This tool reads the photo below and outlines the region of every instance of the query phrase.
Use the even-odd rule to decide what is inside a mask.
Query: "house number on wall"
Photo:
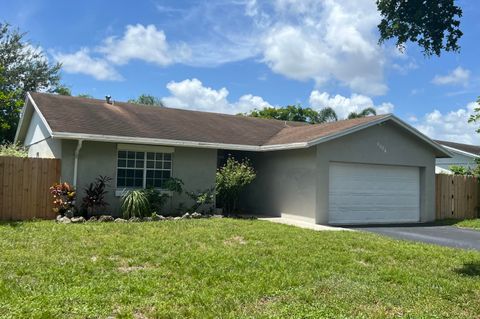
[[[377,142],[377,147],[382,151],[385,153],[387,152],[387,150],[386,146],[379,142]]]

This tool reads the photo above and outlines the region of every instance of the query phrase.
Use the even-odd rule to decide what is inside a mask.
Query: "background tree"
[[[376,115],[377,113],[375,109],[371,107],[368,107],[359,112],[352,112],[348,115],[347,119],[363,118],[364,117],[371,115]]]
[[[139,104],[157,106],[164,107],[163,103],[162,103],[161,99],[158,98],[152,95],[145,94],[141,94],[137,99],[131,99],[127,101],[130,103]]]
[[[323,108],[318,111],[311,108],[303,108],[299,106],[290,105],[282,108],[267,107],[260,110],[256,109],[244,115],[253,117],[291,121],[304,122],[312,124],[318,124],[337,121],[338,117],[336,113],[332,108],[328,107]],[[376,111],[374,108],[368,107],[359,112],[351,112],[346,119],[351,119],[364,117],[372,115],[376,115]]]
[[[0,24],[0,142],[3,141],[9,142],[13,141],[20,114],[27,91],[35,91],[54,92],[59,86],[61,65],[57,63],[52,65],[48,61],[43,52],[39,49],[34,47],[24,39],[26,33],[22,33],[17,29],[13,29],[8,23]]]
[[[379,44],[389,39],[395,38],[397,47],[403,50],[408,41],[417,43],[422,49],[425,56],[430,56],[434,54],[440,56],[442,50],[456,52],[460,49],[458,41],[463,34],[460,29],[460,19],[462,16],[462,9],[454,4],[454,0],[376,0],[377,8],[383,18],[378,26],[380,33]]]
[[[61,85],[56,88],[55,88],[53,92],[60,95],[68,96],[72,96],[71,89],[66,86],[62,85]]]
[[[78,94],[77,97],[88,98],[92,99],[93,97],[92,95],[84,93],[80,93],[82,94]]]
[[[260,110],[256,109],[246,114],[248,116],[261,118],[274,119],[286,121],[306,122],[311,124],[315,124],[328,122],[337,120],[337,116],[335,112],[332,108],[325,108],[319,111],[317,111],[309,107],[308,108],[304,108],[299,105],[288,105],[288,106],[279,108],[271,107],[266,107]]]

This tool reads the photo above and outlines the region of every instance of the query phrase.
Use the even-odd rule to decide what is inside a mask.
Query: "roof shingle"
[[[480,155],[480,146],[467,144],[458,143],[446,141],[439,140],[435,140],[436,143],[446,146],[476,155]]]
[[[103,100],[64,96],[42,93],[29,93],[53,132],[88,134],[140,138],[148,138],[213,143],[257,146],[296,143],[304,143],[364,124],[381,118],[388,115],[371,116],[363,118],[322,124],[310,125],[299,122],[289,122],[233,115],[140,105],[121,102],[116,102],[112,105],[107,103]]]

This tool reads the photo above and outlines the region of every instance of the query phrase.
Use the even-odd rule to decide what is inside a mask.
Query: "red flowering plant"
[[[53,196],[53,211],[58,214],[63,215],[61,216],[68,215],[72,216],[75,208],[75,201],[76,193],[73,187],[65,182],[63,183],[56,183],[50,187],[50,192]]]

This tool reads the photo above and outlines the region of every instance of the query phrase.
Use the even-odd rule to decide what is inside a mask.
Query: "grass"
[[[436,224],[443,225],[453,225],[462,228],[468,228],[478,230],[480,230],[480,217],[476,219],[456,220],[452,219],[440,220],[436,222]]]
[[[146,223],[57,224],[50,221],[0,224],[0,318],[304,318],[476,318],[480,312],[480,253],[411,242],[399,241],[361,232],[318,232],[255,220],[209,219]]]
[[[456,225],[456,226],[466,228],[470,228],[480,230],[480,219],[468,219],[470,220],[465,220],[457,222]]]

